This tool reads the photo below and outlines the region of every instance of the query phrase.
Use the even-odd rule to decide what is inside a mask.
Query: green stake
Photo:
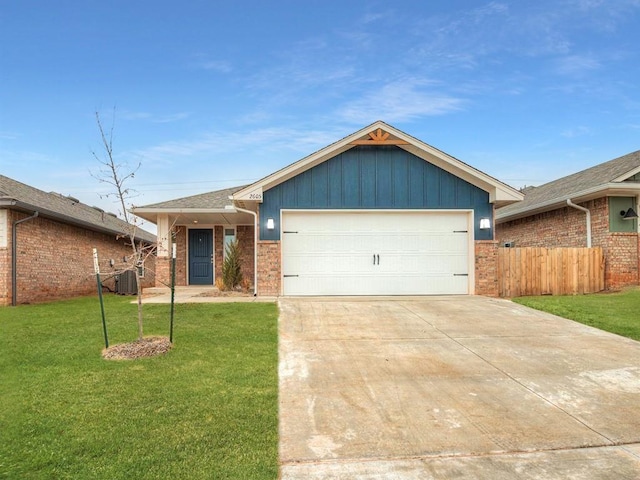
[[[102,293],[102,285],[100,277],[98,257],[97,249],[95,248],[93,249],[94,269],[96,274],[98,293],[101,309],[103,330],[105,342],[105,348],[108,348],[109,346],[105,315],[103,298]]]
[[[171,297],[170,320],[170,343],[173,343],[173,334],[174,312],[174,305],[175,283],[176,259],[176,246],[175,242],[172,246],[172,252],[171,275]]]

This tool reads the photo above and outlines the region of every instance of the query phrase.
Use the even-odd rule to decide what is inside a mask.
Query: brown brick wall
[[[498,241],[475,241],[475,294],[494,297],[497,297],[499,293],[498,282]]]
[[[253,226],[237,226],[236,235],[239,243],[241,256],[241,265],[243,277],[247,279],[253,284],[254,274],[254,230]],[[176,286],[184,286],[188,285],[187,267],[188,267],[187,228],[183,226],[174,227],[176,247]],[[215,264],[214,279],[222,277],[223,253],[223,226],[214,226],[214,260]],[[158,261],[156,286],[161,287],[170,285],[170,259],[159,258]]]
[[[496,225],[496,238],[501,246],[505,242],[514,241],[516,247],[586,247],[586,213],[568,206],[559,209]],[[605,259],[605,285],[607,289],[615,289],[628,285],[637,285],[640,281],[638,277],[639,250],[637,233],[609,233],[609,222],[608,199],[605,197],[578,204],[591,211],[592,246],[602,246]]]
[[[44,218],[39,217],[17,225],[17,303],[33,303],[92,294],[96,294],[96,282],[93,264],[93,247],[97,248],[100,261],[100,269],[105,286],[113,288],[114,284],[113,279],[109,279],[110,273],[123,266],[122,257],[132,254],[131,248],[124,239],[116,240],[115,236],[91,231]],[[11,272],[11,231],[12,221],[29,216],[21,213],[10,211],[8,222],[9,247],[0,253],[1,270],[3,279],[0,283],[0,305],[9,305],[12,299]],[[146,262],[143,286],[150,286],[154,283],[155,257],[151,257]],[[109,263],[110,258],[116,262],[113,268]]]
[[[280,295],[281,287],[280,283],[281,275],[281,254],[279,241],[258,241],[258,286],[257,291],[258,295],[264,295],[268,296],[275,295]]]
[[[617,289],[627,286],[640,284],[639,271],[639,238],[637,233],[610,233],[608,239],[608,243],[605,255],[606,260],[605,267],[605,284],[607,289]]]
[[[586,247],[586,213],[568,206],[558,209],[496,225],[496,239],[501,243],[514,241],[516,247]],[[578,204],[591,210],[592,236],[592,245],[605,247],[604,243],[608,232],[608,204],[605,198]]]
[[[253,285],[254,281],[254,247],[255,243],[254,230],[254,226],[245,226],[239,225],[237,228],[236,237],[239,243],[241,268],[243,278],[248,281]]]
[[[219,278],[222,278],[222,270],[224,258],[224,226],[214,226],[214,250],[215,264],[214,281]]]

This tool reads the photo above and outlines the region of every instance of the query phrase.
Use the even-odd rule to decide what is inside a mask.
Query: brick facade
[[[253,284],[254,276],[254,227],[239,225],[236,230],[236,237],[239,243],[241,268],[243,277]],[[176,226],[173,230],[173,237],[176,244],[176,286],[188,286],[188,229],[184,226]],[[213,226],[214,236],[214,280],[222,277],[224,231],[222,226]],[[170,257],[159,257],[157,261],[157,274],[155,286],[160,287],[170,286]]]
[[[246,226],[240,225],[237,226],[236,237],[238,241],[240,252],[240,262],[243,279],[253,285],[254,281],[254,267],[255,263],[254,258],[255,243],[254,230],[254,226]]]
[[[499,293],[498,282],[498,247],[499,243],[496,241],[475,241],[475,294],[478,295],[497,297]]]
[[[639,270],[640,262],[639,256],[640,240],[637,233],[610,233],[608,236],[607,247],[605,251],[605,284],[607,289],[619,289],[626,286],[640,284]]]
[[[506,242],[515,242],[516,247],[587,247],[586,213],[568,206],[562,208],[503,223],[496,225],[496,237],[500,245]],[[640,241],[637,233],[609,233],[609,217],[608,198],[602,198],[578,204],[589,209],[591,213],[591,226],[592,246],[601,246],[605,257],[605,285],[607,289],[617,289],[624,286],[639,284]]]
[[[100,233],[40,217],[17,225],[17,304],[41,302],[86,295],[96,294],[96,282],[93,263],[93,248],[97,248],[100,261],[100,269],[106,287],[114,288],[114,282],[110,274],[123,266],[122,258],[132,253],[131,248],[124,239],[117,240],[114,235]],[[10,305],[12,301],[12,264],[11,239],[13,222],[29,215],[9,210],[7,219],[8,243],[6,248],[0,248],[0,305]],[[142,286],[150,286],[154,283],[155,256],[145,262],[145,278]],[[109,265],[112,258],[115,262],[114,266]]]
[[[258,285],[257,291],[258,295],[280,295],[281,289],[281,246],[280,241],[258,241]]]

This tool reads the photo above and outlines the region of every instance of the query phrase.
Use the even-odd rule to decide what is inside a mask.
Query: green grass
[[[514,302],[576,321],[591,326],[636,340],[640,340],[640,289],[630,289],[619,293],[606,293],[571,296],[538,296],[513,298]]]
[[[173,350],[164,356],[128,361],[105,361],[100,354],[104,346],[98,300],[93,297],[49,304],[0,308],[0,478],[49,479],[104,479],[213,478],[272,479],[277,477],[277,311],[274,304],[254,303],[176,305]],[[110,345],[132,341],[137,338],[135,306],[130,304],[131,298],[107,296],[105,299]],[[145,305],[145,335],[168,335],[169,305]]]

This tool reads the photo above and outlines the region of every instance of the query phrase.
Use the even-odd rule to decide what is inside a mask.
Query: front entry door
[[[213,230],[209,229],[189,229],[189,285],[213,285]]]

